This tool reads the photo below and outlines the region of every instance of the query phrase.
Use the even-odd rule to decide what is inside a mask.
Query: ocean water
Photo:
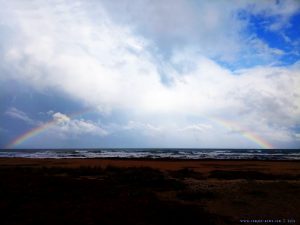
[[[0,150],[0,157],[4,157],[41,158],[110,158],[144,158],[161,159],[165,158],[180,159],[244,159],[267,160],[300,160],[300,150],[294,149],[274,149],[270,150],[262,149],[154,149],[133,149],[124,148],[120,149],[60,149],[62,150],[54,149],[40,149],[30,150],[26,149],[10,150],[6,149]]]

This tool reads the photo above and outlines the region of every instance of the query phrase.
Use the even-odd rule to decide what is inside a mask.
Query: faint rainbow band
[[[216,122],[216,123],[221,125],[229,129],[237,132],[243,136],[247,139],[255,143],[262,148],[267,149],[274,149],[275,147],[270,143],[262,137],[253,132],[242,127],[236,123],[235,123],[232,121],[222,119],[214,117],[215,118],[211,118],[211,120]]]
[[[47,122],[37,127],[35,127],[18,136],[5,146],[5,148],[10,149],[11,149],[21,144],[27,140],[38,135],[42,133],[53,126],[57,123],[57,120],[55,119],[52,120]],[[71,114],[67,115],[69,118],[73,118],[77,116],[82,115],[86,113],[91,112],[94,110],[89,108],[87,109],[81,110]]]
[[[274,149],[274,146],[266,140],[264,139],[260,136],[255,133],[250,131],[243,128],[237,124],[231,121],[218,118],[214,117],[210,117],[210,121],[211,120],[223,126],[228,129],[233,130],[237,132],[244,137],[249,140],[257,144],[260,148],[267,149]],[[7,145],[6,148],[9,149],[13,148],[21,144],[27,140],[40,134],[55,125],[58,122],[54,119],[50,121],[39,126],[29,130],[16,138]],[[90,112],[91,112],[91,109],[85,109],[68,115],[70,118]]]

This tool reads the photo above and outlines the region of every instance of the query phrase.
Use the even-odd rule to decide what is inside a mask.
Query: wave
[[[56,159],[65,158],[144,158],[161,159],[165,158],[182,159],[245,159],[268,160],[300,160],[300,154],[299,150],[285,150],[281,149],[275,150],[237,149],[70,149],[54,150],[48,149],[46,150],[0,150],[0,157],[7,157],[12,158],[16,157],[27,158],[52,158]]]

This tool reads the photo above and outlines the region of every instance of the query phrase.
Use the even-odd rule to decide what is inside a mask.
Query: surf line
[[[58,120],[57,119],[53,119],[37,127],[35,127],[18,136],[5,146],[5,148],[10,149],[11,149],[36,136],[42,133],[56,124],[57,124]],[[66,115],[70,118],[73,118],[77,116],[90,112],[94,110],[89,108],[87,109],[82,110]]]
[[[266,140],[264,139],[260,136],[255,133],[244,128],[239,125],[238,124],[231,121],[226,120],[214,117],[210,117],[211,120],[224,127],[230,130],[236,131],[237,132],[244,137],[249,140],[255,143],[262,148],[267,149],[274,149],[274,146]]]

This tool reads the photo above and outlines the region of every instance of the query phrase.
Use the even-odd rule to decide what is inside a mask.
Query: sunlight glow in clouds
[[[30,2],[16,1],[2,2],[4,6],[0,13],[0,58],[0,80],[2,84],[13,83],[31,90],[31,98],[42,95],[67,96],[83,107],[91,108],[98,113],[99,118],[71,119],[55,104],[39,104],[36,113],[27,114],[20,104],[9,93],[2,93],[8,99],[3,107],[1,118],[13,120],[10,126],[0,128],[9,131],[0,141],[2,147],[37,127],[46,125],[51,118],[37,118],[38,113],[54,109],[59,120],[66,119],[56,128],[65,133],[46,131],[53,140],[72,137],[76,133],[80,139],[88,135],[95,137],[91,141],[92,145],[102,147],[103,143],[111,142],[107,146],[131,147],[129,143],[123,146],[120,136],[127,140],[139,139],[144,141],[144,147],[154,146],[167,147],[185,146],[190,147],[258,147],[256,143],[250,141],[223,127],[216,126],[210,118],[214,117],[231,121],[265,141],[265,147],[300,147],[300,38],[291,33],[291,29],[299,30],[299,25],[291,22],[295,15],[300,13],[300,3],[296,1],[235,1],[170,1],[98,1],[69,1],[58,0],[53,2],[35,1]],[[267,37],[267,31],[281,39],[280,44],[274,44],[274,40]],[[24,127],[23,131],[14,132],[14,126],[20,126],[22,122]],[[35,147],[35,138],[27,146]],[[14,95],[19,96],[21,92],[15,89]],[[69,141],[69,147],[76,147]],[[64,105],[68,106],[69,102],[65,100]],[[293,61],[287,63],[287,58]]]

